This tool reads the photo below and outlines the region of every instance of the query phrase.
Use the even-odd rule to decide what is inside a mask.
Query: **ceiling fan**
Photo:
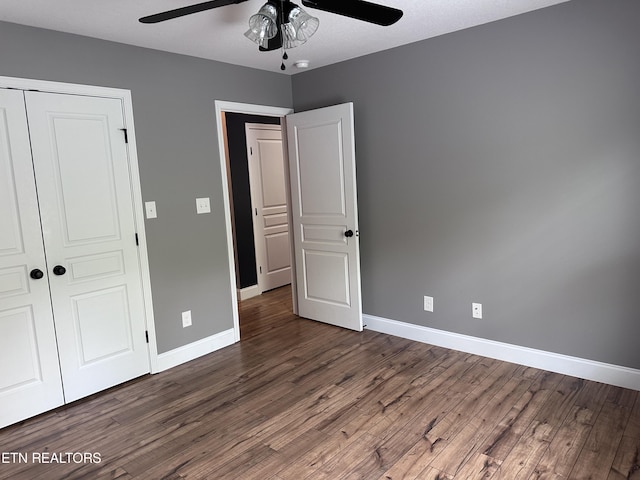
[[[251,16],[249,20],[249,30],[245,33],[246,37],[258,44],[260,51],[283,50],[283,60],[287,59],[286,50],[301,45],[314,34],[320,24],[318,19],[310,15],[290,0],[268,0],[255,15]],[[391,7],[362,0],[302,0],[302,4],[306,7],[316,9],[383,26],[388,26],[397,22],[404,15],[401,10]],[[229,5],[242,3],[248,0],[211,0],[208,1],[139,18],[139,22],[147,24],[157,23],[191,14]],[[281,67],[282,71],[286,68],[283,61]]]

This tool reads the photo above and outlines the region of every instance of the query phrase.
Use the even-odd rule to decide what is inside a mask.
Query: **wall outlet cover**
[[[211,213],[210,203],[210,199],[209,197],[205,197],[203,198],[197,198],[196,201],[197,214]]]
[[[478,303],[472,303],[472,317],[478,319],[482,319],[482,304]]]
[[[424,295],[424,311],[431,312],[435,311],[434,310],[434,301],[433,297]]]
[[[182,323],[183,329],[192,325],[191,312],[191,310],[186,311],[182,312]]]

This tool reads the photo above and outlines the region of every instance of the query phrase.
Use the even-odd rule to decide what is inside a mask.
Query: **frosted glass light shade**
[[[296,33],[297,40],[304,44],[317,30],[319,25],[319,19],[310,15],[299,7],[295,6],[291,11],[288,16],[289,23],[292,25]]]
[[[291,23],[281,24],[282,40],[282,46],[286,49],[290,49],[298,46],[305,42],[297,40],[297,33],[295,29]]]
[[[273,3],[269,2],[262,6],[260,10],[249,19],[249,30],[245,32],[245,36],[260,46],[266,47],[268,40],[276,36],[278,29],[277,21],[278,13],[276,6]]]

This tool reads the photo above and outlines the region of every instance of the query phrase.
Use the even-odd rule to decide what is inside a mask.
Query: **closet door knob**
[[[53,273],[58,276],[64,275],[66,272],[66,268],[60,265],[56,265],[53,269]]]
[[[44,277],[44,273],[39,269],[36,268],[36,269],[31,270],[30,275],[31,278],[34,279],[41,279]]]
[[[348,230],[343,234],[348,238],[353,237],[354,234],[352,230]]]

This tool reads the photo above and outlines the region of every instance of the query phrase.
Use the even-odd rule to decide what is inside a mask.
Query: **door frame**
[[[258,178],[262,179],[262,175],[259,168],[257,172],[255,165],[252,168],[249,139],[249,131],[261,130],[278,131],[281,135],[281,142],[283,162],[283,173],[285,177],[285,187],[288,192],[290,183],[288,173],[284,168],[284,154],[285,145],[282,139],[282,125],[272,124],[263,124],[252,122],[245,124],[246,140],[248,163],[250,192],[252,208],[255,209],[259,198],[258,191],[258,186],[255,181]],[[264,216],[261,208],[260,211],[252,215],[254,240],[254,248],[256,260],[257,288],[257,295],[262,294],[265,290],[264,281],[261,281],[260,267],[266,264],[266,253],[262,247],[257,244],[261,243],[264,244]],[[287,212],[290,208],[290,198],[286,198],[287,202]],[[291,259],[291,247],[292,242],[290,236],[289,246]],[[290,227],[290,221],[287,226]],[[290,213],[287,213],[288,218]]]
[[[150,372],[155,373],[159,372],[157,347],[148,255],[144,218],[143,205],[134,122],[131,91],[124,89],[47,81],[12,77],[0,76],[0,88],[6,88],[22,90],[35,90],[48,93],[66,94],[93,97],[106,97],[120,100],[123,110],[124,126],[127,130],[128,141],[127,146],[130,183],[133,197],[134,221],[139,243],[138,255],[141,277],[145,323],[149,338],[148,347],[148,352],[150,363]]]
[[[285,116],[294,112],[293,108],[242,103],[219,100],[215,100],[215,113],[217,129],[220,164],[222,182],[229,271],[229,283],[231,292],[234,339],[235,343],[240,341],[240,328],[239,321],[236,267],[231,204],[231,199],[230,171],[228,163],[226,144],[227,140],[226,125],[223,121],[224,113],[237,113],[249,115],[261,115],[281,118],[283,153],[283,157],[285,169],[285,182],[287,190],[287,198],[290,205],[291,197],[289,183],[289,170],[288,151],[283,147],[287,144]],[[297,313],[297,293],[294,282],[292,282],[293,313]],[[289,232],[291,232],[292,219],[290,209],[288,215]],[[292,257],[292,278],[295,278],[295,261]],[[293,247],[291,251],[293,256]]]

